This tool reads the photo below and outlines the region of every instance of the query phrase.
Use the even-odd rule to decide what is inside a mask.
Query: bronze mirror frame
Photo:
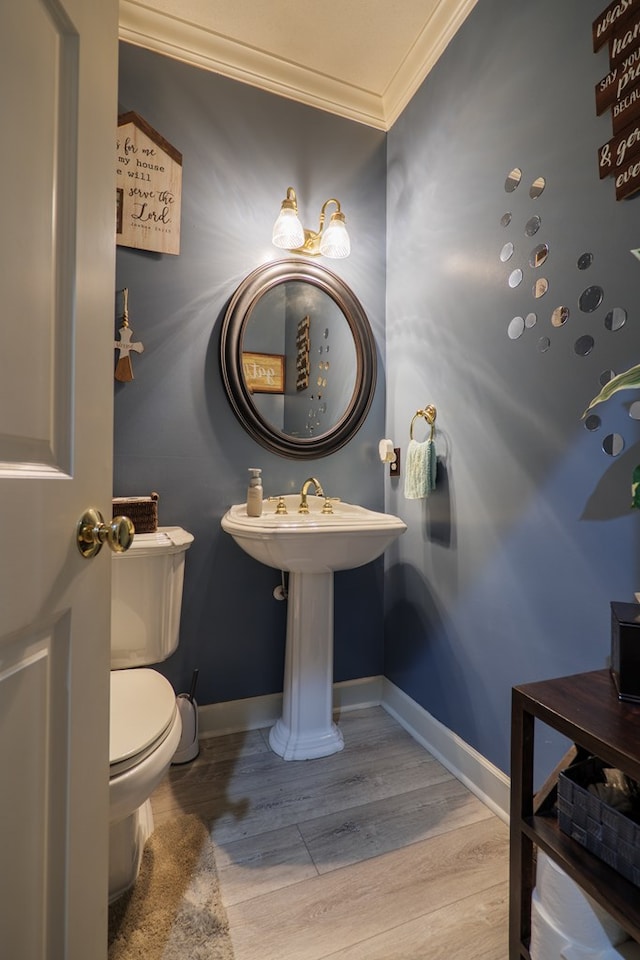
[[[310,459],[328,456],[347,444],[362,426],[372,402],[376,383],[377,369],[375,340],[365,312],[357,297],[344,281],[323,266],[305,260],[289,259],[263,264],[245,278],[234,293],[226,309],[221,331],[220,348],[221,371],[225,390],[233,411],[244,428],[258,443],[272,452],[291,459]],[[292,437],[280,431],[262,417],[256,408],[244,380],[241,359],[244,329],[257,302],[274,287],[289,281],[310,283],[332,298],[346,319],[354,340],[357,367],[353,393],[345,411],[338,421],[324,433],[313,437]]]

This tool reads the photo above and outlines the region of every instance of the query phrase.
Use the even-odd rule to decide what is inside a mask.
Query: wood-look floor
[[[151,798],[156,824],[179,813],[197,813],[212,824],[222,896],[228,912],[236,960],[507,960],[508,828],[413,739],[380,707],[345,713],[339,722],[345,738],[345,750],[331,757],[310,761],[283,761],[268,749],[267,729],[203,740],[199,757],[190,764],[172,767],[168,778]]]

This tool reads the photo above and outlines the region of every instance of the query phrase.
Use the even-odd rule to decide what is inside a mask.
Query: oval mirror
[[[540,176],[535,179],[532,183],[529,191],[529,195],[531,199],[536,199],[541,196],[544,190],[546,185],[546,181],[544,177]]]
[[[533,237],[539,230],[541,226],[542,222],[541,217],[536,215],[530,218],[527,222],[525,226],[525,235],[529,237]]]
[[[347,443],[362,425],[372,401],[376,380],[376,353],[374,339],[365,311],[355,295],[343,281],[321,265],[301,260],[284,260],[261,265],[240,284],[228,305],[222,326],[220,352],[223,383],[233,410],[247,432],[260,444],[275,453],[294,459],[325,457]]]
[[[514,167],[507,176],[504,186],[505,191],[509,193],[513,192],[519,186],[522,176],[522,172],[520,168]]]

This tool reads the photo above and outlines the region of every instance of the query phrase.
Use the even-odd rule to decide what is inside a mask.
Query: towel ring
[[[437,414],[436,407],[430,404],[423,409],[419,409],[415,414],[411,421],[410,428],[410,439],[413,440],[413,428],[415,420],[419,418],[424,418],[431,427],[429,439],[433,441],[435,429],[435,422]]]

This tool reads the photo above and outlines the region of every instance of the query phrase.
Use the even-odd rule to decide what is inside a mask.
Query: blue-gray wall
[[[282,689],[286,606],[271,595],[281,575],[249,559],[220,528],[220,518],[230,504],[245,500],[249,466],[262,466],[265,495],[295,491],[309,475],[318,475],[327,494],[383,508],[384,480],[376,449],[384,430],[385,203],[386,139],[382,133],[128,45],[120,45],[119,111],[135,110],[183,154],[181,253],[172,257],[118,247],[116,287],[129,289],[130,324],[145,353],[133,356],[135,381],[116,385],[114,494],[124,496],[158,491],[160,524],[179,524],[193,533],[196,539],[188,554],[179,650],[161,668],[178,690],[188,689],[192,668],[199,667],[198,701],[208,703],[278,692]],[[254,443],[235,419],[222,388],[218,359],[220,324],[228,299],[245,276],[262,263],[282,256],[271,244],[271,229],[289,184],[296,188],[303,224],[316,228],[322,203],[333,195],[341,200],[355,251],[348,260],[327,263],[355,292],[367,312],[378,344],[381,373],[371,413],[354,440],[335,455],[313,462],[281,459]],[[383,664],[383,561],[336,575],[336,641],[335,674],[337,680],[381,674]]]
[[[534,3],[481,0],[388,136],[387,435],[406,446],[410,419],[417,408],[430,402],[438,408],[439,484],[429,501],[404,501],[401,481],[387,484],[387,510],[403,515],[410,529],[387,558],[385,674],[462,738],[503,769],[508,770],[510,689],[513,684],[604,667],[609,647],[610,600],[631,600],[639,585],[637,516],[629,510],[631,472],[640,459],[638,424],[627,413],[636,394],[622,393],[601,407],[602,428],[590,434],[579,419],[606,369],[620,372],[640,359],[639,264],[628,251],[640,244],[639,200],[616,202],[612,180],[598,181],[597,149],[612,136],[610,115],[595,117],[594,86],[608,71],[607,49],[592,53],[591,23],[606,5],[600,0],[538,0]],[[605,294],[601,307],[588,315],[577,307],[582,290],[600,284]],[[511,318],[535,312],[538,321],[516,340],[506,335]],[[627,324],[615,334],[604,329],[604,316],[617,305],[628,310]],[[626,448],[615,460],[602,453],[602,440],[614,430],[625,438]],[[536,270],[527,265],[531,249],[541,241],[550,245],[548,261]],[[577,337],[592,334],[596,346],[587,358],[573,352]],[[522,184],[512,193],[504,192],[505,177],[514,166],[523,169]],[[549,320],[553,309],[564,304],[571,312],[565,326],[555,329]],[[548,294],[536,301],[531,288],[538,275],[549,280]],[[537,213],[543,225],[534,239],[524,236],[525,223]],[[538,175],[546,178],[546,190],[534,201],[528,187]],[[511,290],[506,278],[515,267],[523,268],[523,284]],[[594,254],[593,266],[581,272],[575,264],[584,251]],[[503,264],[498,256],[507,240],[515,244],[513,259]],[[550,338],[548,352],[538,349],[542,337]],[[500,226],[505,212],[513,214],[509,227]]]
[[[638,299],[640,265],[628,251],[640,245],[639,200],[616,203],[612,181],[598,181],[596,150],[610,137],[610,119],[595,116],[593,85],[607,73],[606,53],[591,50],[591,22],[604,6],[601,0],[480,1],[388,136],[124,44],[121,51],[120,108],[136,110],[184,154],[182,252],[175,258],[119,249],[117,286],[130,288],[131,324],[146,353],[134,359],[136,381],[116,388],[116,494],[160,490],[160,522],[182,524],[197,537],[188,557],[181,648],[161,669],[183,690],[195,665],[202,671],[199,699],[203,704],[281,690],[285,611],[270,595],[278,575],[246,558],[218,528],[227,504],[244,499],[247,466],[262,465],[267,494],[294,489],[313,472],[331,493],[400,514],[410,529],[387,554],[384,578],[384,661],[381,622],[383,577],[380,563],[336,577],[336,680],[384,673],[430,712],[498,766],[508,770],[510,692],[512,684],[602,667],[609,648],[609,600],[630,600],[639,586],[637,516],[629,511],[630,472],[640,459],[638,424],[627,415],[634,394],[621,394],[601,407],[602,428],[590,434],[579,418],[606,368],[619,372],[640,358]],[[379,387],[368,421],[352,443],[330,458],[300,464],[275,457],[254,444],[235,421],[223,394],[217,367],[218,332],[225,303],[244,275],[275,254],[269,243],[271,225],[288,184],[297,189],[305,224],[312,227],[323,199],[336,194],[347,213],[354,253],[337,268],[367,309],[380,351]],[[439,486],[429,501],[408,501],[377,461],[377,439],[388,435],[405,451],[415,409],[431,401],[438,409]],[[605,300],[594,313],[581,313],[577,300],[589,285],[601,285]],[[601,452],[603,438],[614,430],[625,438],[625,451],[613,460]],[[538,320],[514,341],[506,335],[510,320],[534,312]],[[605,330],[604,317],[615,306],[628,310],[627,324],[615,333]],[[549,260],[535,271],[527,262],[537,242],[549,243]],[[577,357],[573,342],[586,333],[596,341],[590,356]],[[522,184],[508,195],[503,183],[514,165],[523,169]],[[549,318],[558,305],[571,310],[567,324],[555,329]],[[535,301],[531,286],[538,274],[549,280],[548,294]],[[535,238],[524,237],[525,223],[537,213],[543,224]],[[529,197],[529,185],[543,175],[548,186],[536,201]],[[585,251],[594,254],[593,266],[579,272],[576,261]],[[502,263],[498,254],[508,240],[516,246],[512,260]],[[541,750],[557,756],[561,744],[548,735]],[[523,284],[511,290],[506,277],[520,266]]]

